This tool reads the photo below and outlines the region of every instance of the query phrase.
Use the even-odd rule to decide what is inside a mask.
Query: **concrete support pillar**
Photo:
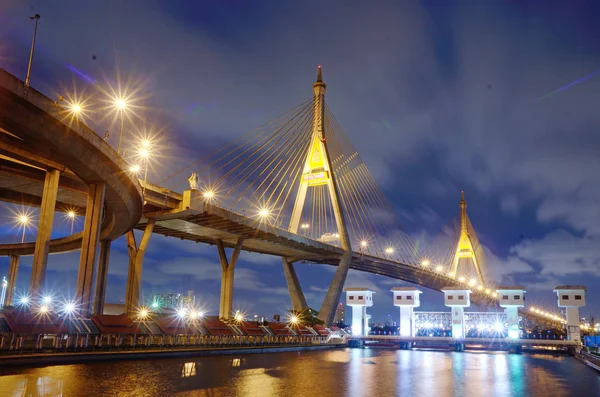
[[[127,284],[125,310],[125,314],[131,317],[135,315],[139,305],[141,286],[143,262],[144,257],[155,223],[155,218],[149,218],[139,246],[137,246],[133,230],[126,232],[129,258],[129,264]]]
[[[293,310],[299,312],[304,310],[308,308],[305,297],[303,293],[296,273],[294,268],[293,263],[286,258],[282,256],[282,262],[285,276],[291,300]]]
[[[8,282],[6,294],[5,299],[3,303],[5,307],[14,305],[14,300],[15,288],[18,270],[20,258],[20,256],[15,255],[11,255],[10,258],[8,278]]]
[[[36,242],[32,266],[32,271],[30,285],[30,294],[34,297],[40,296],[45,283],[46,269],[49,250],[49,244],[51,237],[59,181],[60,175],[60,171],[56,170],[51,170],[46,172],[38,225]]]
[[[220,238],[216,240],[222,272],[219,317],[222,319],[230,319],[232,314],[233,304],[234,280],[234,274],[235,266],[239,257],[243,243],[243,238],[238,238],[230,260],[228,261],[223,242]]]
[[[87,202],[80,257],[77,283],[75,293],[75,299],[79,306],[81,315],[88,318],[91,314],[92,294],[92,287],[96,254],[98,246],[104,202],[105,184],[90,184]]]
[[[452,339],[463,339],[465,336],[464,311],[464,307],[452,307]]]
[[[109,240],[102,240],[100,244],[100,256],[98,262],[98,267],[93,308],[93,314],[103,314],[105,299],[108,271],[110,253],[111,241]]]
[[[413,306],[400,306],[400,325],[399,329],[400,333],[400,336],[407,337],[411,337],[415,336],[414,333],[413,310]]]
[[[356,335],[356,336],[360,335],[365,336],[367,335],[368,325],[369,324],[365,322],[368,320],[366,310],[366,306],[352,306],[352,335]]]
[[[347,251],[343,254],[333,279],[331,283],[326,296],[319,312],[318,318],[324,322],[325,326],[330,326],[333,322],[336,308],[341,296],[352,257],[352,251]]]

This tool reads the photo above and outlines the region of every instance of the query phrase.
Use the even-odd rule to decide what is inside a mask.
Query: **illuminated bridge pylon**
[[[469,262],[471,263],[478,279],[481,285],[485,285],[482,268],[485,263],[482,249],[474,229],[468,217],[466,209],[467,205],[463,192],[461,192],[460,211],[460,230],[452,262],[450,273],[454,275],[459,275],[459,265],[464,266],[468,266]]]

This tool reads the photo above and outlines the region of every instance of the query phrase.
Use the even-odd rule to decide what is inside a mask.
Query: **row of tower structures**
[[[566,309],[567,339],[581,343],[579,308],[585,306],[586,287],[565,285],[556,287],[554,291],[557,295],[558,307]],[[416,337],[416,329],[414,309],[420,306],[420,297],[422,291],[414,287],[395,287],[390,290],[393,294],[393,305],[399,307],[400,314],[399,335],[403,337]],[[365,288],[346,288],[346,304],[352,308],[352,319],[351,328],[353,336],[367,336],[369,332],[369,322],[370,316],[367,312],[367,307],[373,306],[373,297],[375,291]],[[505,310],[506,318],[507,338],[514,339],[519,339],[519,308],[525,307],[525,288],[520,286],[503,286],[496,290],[499,297],[499,305]],[[465,338],[465,319],[464,310],[471,305],[470,298],[471,290],[459,287],[446,287],[442,289],[445,305],[451,309],[452,327],[452,338],[459,340]]]

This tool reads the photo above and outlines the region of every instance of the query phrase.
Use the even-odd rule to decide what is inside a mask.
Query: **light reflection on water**
[[[600,396],[600,376],[571,357],[556,357],[541,355],[518,355],[479,353],[450,353],[446,352],[363,349],[346,349],[334,351],[266,354],[191,358],[178,358],[56,366],[36,369],[11,369],[0,372],[0,396],[7,396],[130,396],[256,396],[267,397],[290,396],[441,396],[497,397],[516,396]]]

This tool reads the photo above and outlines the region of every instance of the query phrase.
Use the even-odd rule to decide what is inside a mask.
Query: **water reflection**
[[[571,357],[477,353],[459,353],[365,349],[347,349],[334,351],[246,355],[237,357],[199,357],[192,360],[179,358],[58,366],[35,369],[9,369],[0,371],[0,395],[25,397],[50,396],[222,396],[352,396],[437,396],[442,397],[467,396],[471,397],[540,396],[600,396],[600,376]]]

